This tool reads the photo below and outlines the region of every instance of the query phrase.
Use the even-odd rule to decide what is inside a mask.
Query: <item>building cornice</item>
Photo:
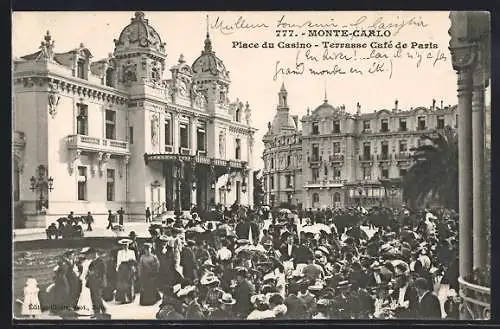
[[[34,72],[24,72],[21,74],[15,74],[12,81],[16,84],[22,84],[26,88],[30,88],[36,85],[43,86],[51,84],[52,88],[65,93],[77,95],[83,98],[94,99],[105,101],[116,104],[124,104],[128,99],[128,94],[110,87],[99,85],[95,85],[90,83],[85,80],[77,80],[70,77],[60,75],[52,73],[43,73],[32,71]]]

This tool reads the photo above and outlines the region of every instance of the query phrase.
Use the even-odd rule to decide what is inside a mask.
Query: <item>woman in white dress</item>
[[[25,285],[24,290],[24,300],[22,306],[22,313],[20,314],[33,318],[37,317],[36,316],[41,314],[41,309],[39,300],[38,296],[39,290],[37,280],[33,278],[28,278]]]
[[[80,296],[78,301],[77,308],[77,313],[82,316],[92,316],[92,302],[91,297],[90,290],[87,286],[87,276],[89,267],[91,260],[87,258],[81,263],[82,269],[79,277],[82,283],[82,288]]]

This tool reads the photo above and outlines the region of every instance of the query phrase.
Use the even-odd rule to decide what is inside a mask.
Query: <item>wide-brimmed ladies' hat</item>
[[[202,277],[200,281],[201,285],[209,285],[213,283],[220,283],[220,281],[216,275],[215,277],[215,274],[211,272],[208,273]]]
[[[189,285],[179,290],[177,294],[178,297],[181,297],[189,295],[190,293],[196,290],[196,287],[194,286]]]
[[[132,243],[133,241],[130,239],[122,239],[118,241],[118,244],[123,245],[128,245]]]
[[[232,295],[228,293],[224,293],[219,300],[220,303],[226,305],[233,305],[237,302],[236,301],[232,296]]]

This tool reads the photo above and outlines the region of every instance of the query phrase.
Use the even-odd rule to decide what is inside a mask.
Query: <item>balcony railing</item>
[[[335,155],[330,155],[329,157],[329,161],[332,162],[343,162],[344,160],[344,156],[341,154],[333,154]]]
[[[391,155],[389,154],[379,154],[381,155],[377,155],[377,160],[380,161],[390,161],[391,159]]]
[[[85,151],[98,152],[104,152],[114,154],[122,155],[126,155],[130,154],[130,150],[129,143],[125,141],[112,140],[108,139],[104,139],[82,135],[71,135],[67,137],[67,144],[69,149],[76,149]]]
[[[489,320],[491,317],[491,292],[490,288],[470,283],[459,277],[458,280],[460,287],[460,296],[464,303],[463,305],[465,313],[473,320]]]
[[[395,155],[396,160],[402,161],[403,160],[409,160],[411,157],[409,152],[400,152]]]
[[[305,187],[318,187],[322,188],[337,187],[344,185],[347,181],[340,178],[332,180],[316,180],[308,181]]]
[[[171,145],[165,145],[165,153],[173,153],[174,149],[175,148]]]
[[[206,152],[207,154],[206,150],[197,150],[196,153],[197,155],[201,155],[206,156]]]
[[[371,155],[364,154],[359,156],[359,161],[373,161],[375,156]]]
[[[425,126],[417,126],[417,131],[423,131],[429,129]]]
[[[180,152],[178,152],[182,155],[189,155],[190,153],[190,149],[188,149],[190,148],[180,147]]]
[[[407,127],[400,127],[399,130],[400,132],[404,132],[408,131]]]
[[[362,133],[371,133],[372,132],[371,129],[364,129],[363,128]]]

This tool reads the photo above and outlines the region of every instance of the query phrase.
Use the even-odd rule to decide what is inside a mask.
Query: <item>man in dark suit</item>
[[[288,287],[288,295],[285,300],[285,304],[287,307],[286,319],[293,320],[299,320],[299,319],[303,320],[307,312],[307,308],[305,304],[302,299],[297,296],[300,289],[300,286],[296,283],[291,283]]]
[[[106,313],[106,310],[104,306],[103,301],[102,293],[103,289],[106,285],[106,268],[105,264],[103,260],[100,256],[98,251],[91,248],[88,252],[93,259],[89,266],[87,282],[87,286],[90,290],[91,297],[94,314],[92,318],[96,318]]]
[[[252,237],[252,241],[254,244],[258,243],[259,235],[260,235],[259,226],[247,216],[243,216],[242,219],[237,225],[235,229],[235,232],[238,237],[238,239],[242,239],[249,240],[250,232],[251,232]]]
[[[247,274],[247,269],[242,267],[236,269],[236,278],[237,284],[233,294],[236,298],[236,303],[234,307],[235,312],[239,318],[246,318],[250,312],[252,308],[252,304],[250,298],[255,292],[255,286],[246,278]]]
[[[420,277],[416,279],[414,284],[417,291],[419,303],[418,308],[418,312],[417,319],[441,319],[442,317],[440,303],[438,297],[428,290],[429,284],[425,278]]]
[[[108,210],[108,219],[107,217],[108,223],[108,227],[107,225],[106,229],[112,229],[113,227],[112,222],[113,224],[113,217],[114,217],[111,210]]]
[[[294,257],[295,251],[298,248],[295,244],[295,238],[293,234],[289,232],[286,232],[282,234],[282,238],[285,242],[280,246],[279,251],[281,255],[282,261],[288,261]]]
[[[119,225],[122,226],[123,226],[124,220],[124,216],[125,212],[122,207],[117,211],[117,213],[119,217]]]
[[[86,217],[85,216],[85,221],[87,225],[87,231],[92,231],[92,226],[91,226],[94,221],[93,217],[90,211],[89,211]]]

